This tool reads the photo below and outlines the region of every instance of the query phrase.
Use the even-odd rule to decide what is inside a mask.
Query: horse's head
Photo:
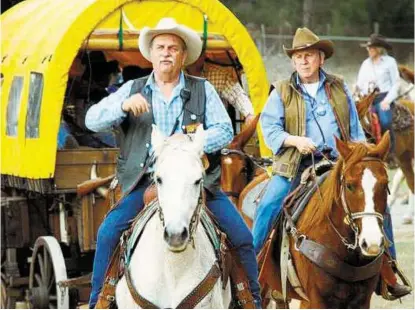
[[[179,252],[185,250],[189,242],[192,238],[198,222],[201,204],[203,203],[202,196],[204,169],[201,158],[203,153],[205,134],[202,126],[198,127],[196,132],[193,136],[180,134],[167,138],[153,125],[152,142],[156,158],[153,177],[158,191],[159,212],[164,228],[164,238],[168,247],[172,251]]]
[[[375,137],[375,133],[372,132],[372,117],[371,106],[376,96],[379,92],[379,91],[378,87],[376,89],[367,95],[360,98],[361,99],[356,102],[356,108],[358,113],[359,119],[366,134],[370,137],[376,138]]]
[[[339,204],[341,204],[346,214],[343,222],[351,227],[354,232],[355,242],[355,246],[359,246],[363,255],[367,257],[376,256],[380,254],[383,249],[384,244],[383,225],[383,216],[387,202],[387,194],[388,178],[385,166],[383,160],[389,151],[390,139],[389,133],[386,133],[379,144],[375,146],[361,143],[346,143],[336,138],[337,149],[341,156],[338,167],[340,178],[338,185],[340,199]]]
[[[248,156],[244,152],[243,150],[246,144],[255,132],[260,115],[259,113],[252,122],[241,132],[235,137],[226,150],[222,151],[221,162],[221,187],[225,193],[232,198],[237,199],[244,188],[249,182],[253,172],[252,164]]]

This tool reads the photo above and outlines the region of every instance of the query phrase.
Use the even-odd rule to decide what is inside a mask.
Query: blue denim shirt
[[[318,127],[317,122],[319,123],[327,145],[333,149],[332,156],[337,157],[338,155],[335,144],[334,135],[340,138],[340,130],[337,124],[333,110],[329,102],[325,91],[324,84],[326,77],[323,71],[320,71],[320,76],[318,90],[314,99],[307,92],[297,76],[297,84],[301,87],[306,105],[306,137],[309,137],[315,144],[318,150],[322,150],[324,146],[324,141],[321,133]],[[260,118],[265,141],[268,146],[275,155],[280,151],[284,141],[290,134],[285,131],[285,114],[284,105],[279,94],[275,89],[271,92]],[[345,83],[344,88],[347,95],[350,113],[350,136],[353,141],[366,141],[366,139],[358,117],[357,111],[350,92]],[[317,121],[313,118],[313,112]]]
[[[230,118],[225,108],[213,86],[207,81],[205,81],[206,103],[206,113],[205,117],[206,133],[207,131],[204,149],[205,153],[212,153],[219,150],[229,144],[233,138],[233,130]],[[179,82],[175,87],[170,98],[165,98],[154,80],[154,73],[151,74],[144,88],[144,92],[152,91],[152,106],[155,123],[166,137],[170,135],[177,118],[182,110],[183,103],[179,93],[185,86],[184,74],[181,72]],[[99,132],[118,125],[124,120],[127,115],[121,108],[124,101],[129,97],[133,81],[128,81],[114,93],[103,99],[97,104],[91,107],[86,114],[85,124],[92,131]],[[175,132],[181,132],[182,128],[177,128]],[[183,121],[183,114],[179,119],[180,123]]]

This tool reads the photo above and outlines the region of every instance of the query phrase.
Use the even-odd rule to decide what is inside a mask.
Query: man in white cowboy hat
[[[323,160],[324,156],[334,160],[338,157],[335,145],[334,135],[343,140],[366,141],[351,94],[347,86],[339,77],[329,74],[322,69],[325,60],[331,57],[334,51],[333,43],[328,40],[322,40],[310,30],[305,28],[297,28],[291,49],[284,46],[285,53],[290,57],[293,66],[294,72],[289,79],[273,83],[273,89],[262,112],[260,120],[264,135],[265,142],[272,151],[274,155],[273,175],[258,206],[253,226],[254,246],[257,253],[260,251],[274,223],[282,208],[283,201],[290,191],[296,188],[299,183],[299,179],[304,169],[312,164],[311,153],[314,153],[316,163]]]
[[[108,213],[98,231],[96,252],[94,261],[90,307],[95,306],[109,261],[123,231],[128,227],[130,222],[143,208],[143,194],[150,182],[149,174],[152,170],[152,148],[150,139],[153,122],[166,136],[185,131],[191,133],[200,124],[204,124],[206,132],[205,151],[210,163],[204,182],[207,193],[207,206],[214,214],[222,228],[238,251],[249,279],[251,290],[258,306],[260,305],[257,263],[253,247],[253,239],[249,230],[234,206],[220,189],[220,150],[232,140],[233,134],[231,122],[223,105],[212,85],[204,79],[183,74],[182,68],[196,61],[202,51],[202,42],[198,34],[189,28],[179,24],[172,18],[162,18],[153,30],[145,26],[141,32],[139,39],[139,48],[143,56],[153,63],[153,72],[147,77],[129,81],[116,92],[105,98],[88,111],[86,117],[86,124],[92,131],[99,131],[120,125],[123,134],[117,170],[117,176],[125,195],[119,205]]]

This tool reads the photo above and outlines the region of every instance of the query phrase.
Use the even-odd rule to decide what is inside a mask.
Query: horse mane
[[[399,65],[398,67],[400,75],[404,80],[413,84],[415,84],[414,71],[409,68],[408,67],[403,65]]]
[[[343,172],[347,171],[366,156],[375,156],[377,155],[373,152],[375,148],[368,144],[351,142],[347,144],[352,149],[347,158],[343,158],[340,156],[329,176],[320,188],[323,199],[321,199],[318,191],[314,194],[307,208],[311,214],[301,221],[302,223],[300,229],[302,233],[307,233],[314,230],[320,222],[327,223],[327,217],[331,212],[334,206],[340,204],[341,177]],[[303,214],[308,213],[305,210]]]

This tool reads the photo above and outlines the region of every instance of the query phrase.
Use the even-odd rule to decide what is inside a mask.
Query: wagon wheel
[[[7,309],[8,307],[8,301],[7,290],[7,286],[5,276],[2,271],[1,274],[1,282],[0,303],[1,301],[0,308],[3,309]]]
[[[50,236],[43,236],[45,237],[40,237],[36,240],[31,261],[29,279],[29,300],[33,308],[65,309],[69,309],[69,297],[68,288],[62,288],[56,284],[60,281],[63,281],[67,279],[67,275],[65,261],[59,244],[55,238]]]

